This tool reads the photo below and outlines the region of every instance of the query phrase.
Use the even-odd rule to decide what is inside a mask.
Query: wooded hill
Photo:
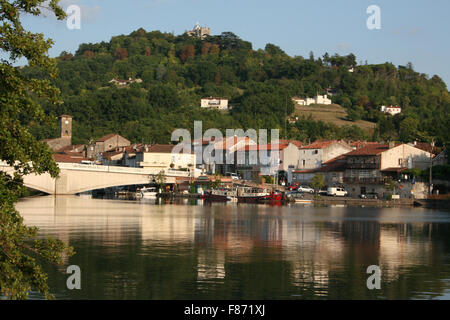
[[[437,74],[431,77],[415,71],[411,63],[397,67],[389,63],[378,65],[358,64],[354,55],[343,56],[326,54],[322,57],[289,56],[277,45],[267,44],[264,49],[254,50],[252,44],[229,32],[203,39],[139,29],[131,34],[113,37],[110,42],[80,45],[75,54],[64,52],[58,57],[59,76],[54,82],[61,91],[64,104],[60,106],[45,105],[45,111],[53,115],[70,114],[74,116],[74,143],[84,143],[108,133],[116,132],[135,142],[168,143],[171,132],[176,128],[193,129],[193,120],[203,120],[203,128],[280,128],[282,136],[305,141],[319,139],[336,138],[409,141],[416,140],[428,141],[434,137],[440,145],[450,142],[450,96],[445,84]],[[300,116],[299,121],[285,126],[286,113],[289,117],[295,111],[291,96],[311,97],[323,93],[330,87],[334,93],[331,100],[346,109],[348,125],[340,126]],[[227,97],[233,107],[229,112],[200,109],[200,98],[209,96]],[[55,120],[55,126],[32,124],[32,133],[40,139],[58,136]],[[380,105],[401,105],[403,114],[392,117],[379,112]],[[376,127],[373,134],[369,134],[353,123],[361,119],[375,123]],[[130,79],[143,79],[122,89],[109,82],[113,79]],[[26,75],[42,78],[47,77],[37,69],[27,67],[22,69]],[[348,72],[353,67],[355,72]]]

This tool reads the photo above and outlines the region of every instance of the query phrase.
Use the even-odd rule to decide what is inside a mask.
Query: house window
[[[314,154],[318,154],[318,150],[314,150],[313,153]]]
[[[361,178],[369,178],[371,176],[371,172],[368,170],[361,170],[359,176]]]
[[[402,160],[400,157],[398,160],[398,165],[402,166],[400,165],[402,165]]]
[[[306,164],[306,160],[302,160],[302,164],[304,168]]]

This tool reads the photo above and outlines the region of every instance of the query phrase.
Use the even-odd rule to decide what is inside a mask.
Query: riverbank
[[[436,209],[450,209],[450,200],[446,199],[424,199],[422,200],[415,200],[413,204],[418,207],[422,207]]]
[[[450,209],[450,200],[432,199],[417,200],[413,199],[397,199],[391,200],[371,199],[367,199],[343,197],[333,197],[323,196],[315,199],[313,195],[305,194],[304,200],[311,200],[313,204],[322,205],[337,205],[360,206],[387,207],[418,207],[433,208]],[[174,193],[168,192],[159,194],[157,196],[165,199],[172,198],[181,198],[200,199],[203,195],[194,193]],[[286,201],[286,203],[290,203],[292,201]]]
[[[377,199],[370,199],[348,198],[334,198],[330,197],[330,198],[313,199],[313,203],[318,204],[338,204],[358,206],[369,206],[384,207],[403,206],[407,206],[412,207],[414,204],[414,200],[412,199],[383,200]]]

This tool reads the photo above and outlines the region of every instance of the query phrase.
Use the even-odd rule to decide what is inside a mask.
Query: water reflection
[[[381,298],[400,299],[415,298],[419,299],[436,297],[449,298],[450,284],[450,216],[448,212],[408,208],[321,207],[294,205],[279,207],[243,204],[214,204],[184,200],[178,203],[166,204],[161,203],[92,199],[80,197],[40,197],[21,201],[17,206],[27,224],[39,226],[42,236],[52,235],[73,246],[77,252],[76,256],[66,259],[66,264],[78,264],[82,270],[82,291],[66,291],[64,269],[47,266],[54,291],[62,298],[119,299],[311,299],[321,298],[342,299],[366,299]],[[366,288],[366,267],[375,264],[382,268],[382,289],[371,291]]]

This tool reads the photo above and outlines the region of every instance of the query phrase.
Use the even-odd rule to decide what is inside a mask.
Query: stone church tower
[[[58,118],[60,118],[60,137],[63,139],[68,139],[71,143],[72,133],[72,116],[68,115],[62,115]]]
[[[46,139],[42,142],[46,142],[53,151],[57,151],[64,147],[70,146],[72,143],[72,116],[68,115],[61,115],[60,117],[59,115],[60,127],[60,137],[55,139]]]

